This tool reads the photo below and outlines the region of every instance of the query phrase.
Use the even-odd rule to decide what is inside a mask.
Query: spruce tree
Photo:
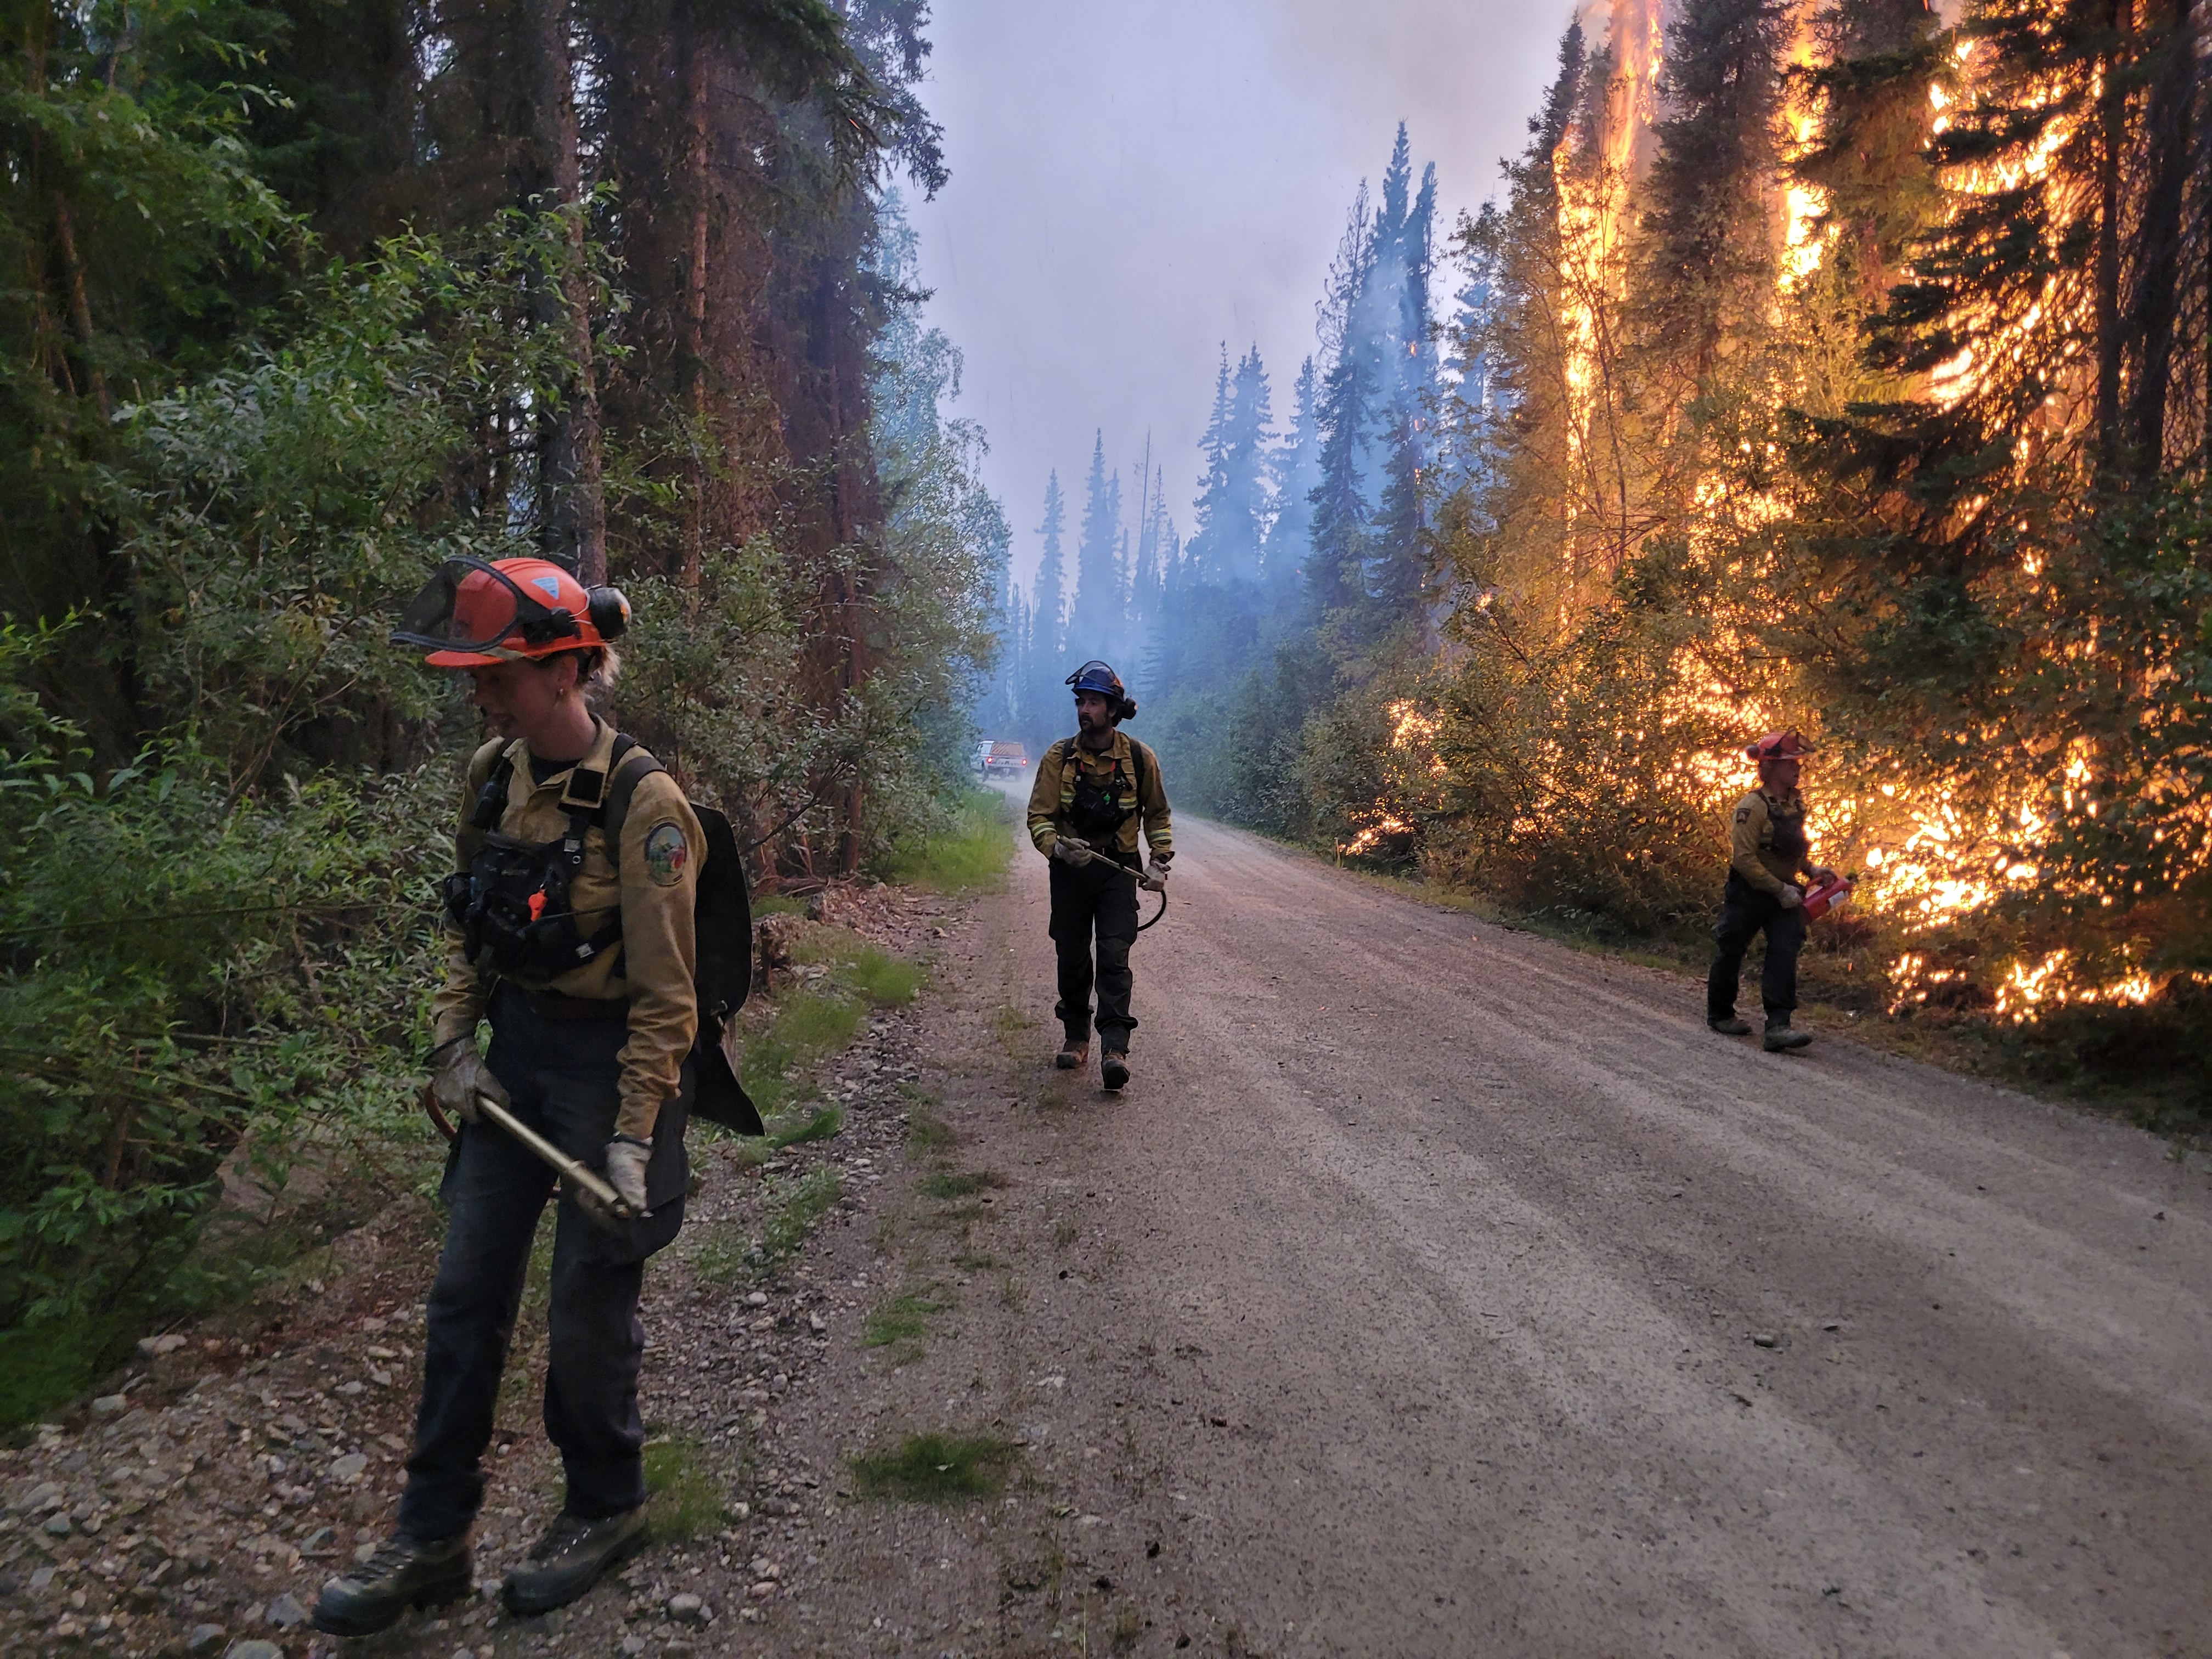
[[[1814,424],[1803,457],[1822,508],[1805,568],[1831,605],[1839,641],[1819,653],[1835,695],[1876,699],[1883,723],[1938,757],[1961,757],[1990,731],[2014,728],[2022,674],[2057,647],[2014,573],[2033,564],[2046,594],[2067,574],[2091,615],[2123,592],[2098,574],[2104,559],[2136,556],[2098,520],[2113,503],[2148,494],[2167,468],[2202,458],[2207,413],[2202,378],[2180,408],[2172,404],[2173,365],[2203,353],[2202,321],[2212,298],[2204,228],[2179,180],[2195,164],[2203,93],[2187,91],[2201,71],[2178,6],[2114,7],[2105,0],[1974,0],[1959,26],[1947,125],[1930,140],[1930,159],[1944,170],[1936,221],[1911,250],[1911,274],[1870,324],[1869,363],[1893,376],[1887,397]]]
[[[1230,501],[1231,484],[1229,466],[1231,384],[1225,341],[1221,343],[1213,401],[1199,446],[1203,461],[1198,495],[1194,506],[1194,530],[1188,553],[1195,566],[1209,578],[1228,565],[1228,548],[1234,537]]]
[[[1822,194],[1824,221],[1838,233],[1825,256],[1825,268],[1856,291],[1863,307],[1878,309],[1903,266],[1911,243],[1929,223],[1937,192],[1937,176],[1925,155],[1933,116],[1928,89],[1940,72],[1936,20],[1926,0],[1827,0],[1813,21],[1818,61],[1803,76],[1816,115],[1808,142],[1792,163],[1792,173]]]
[[[1358,592],[1368,519],[1367,474],[1379,368],[1366,326],[1376,252],[1376,225],[1363,182],[1351,211],[1320,308],[1324,348],[1334,355],[1321,382],[1315,421],[1320,437],[1316,482],[1310,492],[1310,556],[1305,563],[1306,591],[1316,611],[1324,616],[1349,604]]]
[[[1272,592],[1291,591],[1310,550],[1311,495],[1319,481],[1320,434],[1318,404],[1319,387],[1312,356],[1304,357],[1293,386],[1292,422],[1283,443],[1270,457],[1270,471],[1277,511],[1268,530],[1263,560],[1263,577]]]
[[[1449,349],[1442,366],[1450,375],[1449,408],[1441,422],[1439,465],[1444,473],[1439,483],[1446,495],[1456,490],[1479,491],[1489,482],[1486,458],[1492,441],[1491,425],[1508,409],[1492,349],[1504,234],[1496,203],[1486,201],[1474,219],[1462,221],[1457,237],[1457,259],[1465,278],[1454,296],[1455,311],[1445,331]]]
[[[1200,445],[1206,465],[1194,509],[1195,526],[1187,554],[1200,580],[1217,585],[1246,583],[1256,579],[1273,504],[1268,472],[1268,454],[1272,436],[1272,398],[1266,373],[1255,346],[1238,360],[1232,377],[1224,346],[1213,410]]]
[[[1763,322],[1774,282],[1774,224],[1778,211],[1777,135],[1790,9],[1786,0],[1686,0],[1668,33],[1660,88],[1665,113],[1656,127],[1656,155],[1642,198],[1642,241],[1632,283],[1650,376],[1662,396],[1677,404],[1690,397],[1724,350],[1737,350]]]
[[[1273,437],[1272,390],[1255,343],[1237,363],[1227,430],[1225,467],[1228,486],[1224,506],[1231,532],[1226,543],[1222,574],[1238,583],[1250,582],[1257,577],[1273,507],[1267,464]]]
[[[1064,547],[1065,502],[1055,470],[1048,473],[1042,521],[1036,532],[1041,538],[1040,563],[1034,580],[1031,609],[1032,656],[1042,672],[1049,672],[1062,655],[1066,622],[1066,573]]]
[[[1076,587],[1070,615],[1068,650],[1085,658],[1108,657],[1121,643],[1122,605],[1118,554],[1121,538],[1121,483],[1118,471],[1109,475],[1105,466],[1102,430],[1096,434],[1077,553]]]

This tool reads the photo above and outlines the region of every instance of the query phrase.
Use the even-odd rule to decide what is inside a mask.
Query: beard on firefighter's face
[[[1085,692],[1076,698],[1076,708],[1081,735],[1093,746],[1100,746],[1113,731],[1113,705],[1103,695]]]

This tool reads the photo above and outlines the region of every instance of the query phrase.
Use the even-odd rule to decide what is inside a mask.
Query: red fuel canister
[[[1852,890],[1851,882],[1839,875],[1824,883],[1816,884],[1804,891],[1802,903],[1808,921],[1819,920],[1832,909],[1848,902]]]

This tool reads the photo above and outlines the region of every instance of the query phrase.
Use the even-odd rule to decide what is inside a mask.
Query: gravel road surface
[[[842,1110],[839,1131],[775,1151],[701,1140],[704,1188],[680,1241],[647,1273],[645,1410],[665,1471],[652,1547],[575,1607],[520,1621],[497,1613],[497,1577],[560,1502],[556,1463],[534,1425],[543,1325],[527,1297],[477,1548],[483,1594],[349,1645],[301,1627],[320,1582],[386,1527],[406,1442],[434,1230],[416,1204],[336,1241],[320,1279],[239,1325],[164,1334],[114,1393],[0,1453],[0,1651],[246,1659],[1035,1659],[1077,1654],[1534,1659],[1712,1656],[2212,1656],[2212,1197],[2205,1165],[2132,1130],[1828,1039],[1793,1057],[1707,1033],[1695,985],[1482,924],[1238,834],[1185,823],[1170,914],[1138,947],[1136,1081],[1121,1098],[1055,1070],[1044,865],[1022,848],[1006,891],[969,902],[878,890],[823,895],[823,950],[846,927],[935,969],[929,994],[872,1017],[859,1042],[793,1084]],[[951,1503],[896,1502],[870,1486],[869,1453],[926,1480],[963,1436],[1005,1474],[1000,1488]],[[764,1264],[747,1251],[817,1188],[835,1200]]]
[[[994,1215],[959,1235],[1011,1265],[996,1298],[966,1290],[929,1355],[887,1372],[878,1359],[843,1385],[871,1423],[927,1426],[985,1419],[1019,1429],[1054,1516],[1038,1522],[1060,1576],[1102,1586],[1085,1627],[1134,1650],[1361,1655],[2202,1655],[2211,1653],[2212,1213],[2204,1166],[2135,1131],[1831,1039],[1790,1057],[1708,1033],[1692,985],[1444,912],[1228,830],[1182,825],[1172,913],[1138,948],[1136,1081],[1119,1101],[1054,1076],[1043,866],[1023,848],[1010,893],[985,902],[949,966],[957,990],[937,1014],[944,1110],[966,1160],[1008,1172]],[[833,1573],[876,1585],[878,1648],[902,1653],[1023,1650],[1021,1526],[953,1516],[884,1520],[835,1547]]]

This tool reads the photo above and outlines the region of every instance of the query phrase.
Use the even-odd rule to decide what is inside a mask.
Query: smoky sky
[[[1033,569],[1046,471],[1058,468],[1074,526],[1097,428],[1133,517],[1136,466],[1149,428],[1177,528],[1187,537],[1220,343],[1235,356],[1256,343],[1269,371],[1278,428],[1287,422],[1298,362],[1315,349],[1314,307],[1359,180],[1378,186],[1399,120],[1407,124],[1416,167],[1433,160],[1438,171],[1440,244],[1458,215],[1498,191],[1498,159],[1519,150],[1575,3],[1566,0],[939,0],[926,100],[944,127],[952,181],[933,203],[907,193],[934,323],[964,354],[963,393],[951,411],[981,422],[992,445],[985,477],[1013,524],[1015,570]],[[1440,262],[1435,303],[1447,313],[1456,275]]]

